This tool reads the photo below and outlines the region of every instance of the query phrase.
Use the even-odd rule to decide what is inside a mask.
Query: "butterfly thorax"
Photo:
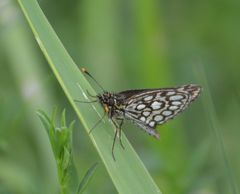
[[[118,95],[108,92],[103,92],[105,93],[100,94],[97,96],[106,113],[108,113],[109,117],[122,117],[124,114],[124,104],[123,100],[120,99]]]

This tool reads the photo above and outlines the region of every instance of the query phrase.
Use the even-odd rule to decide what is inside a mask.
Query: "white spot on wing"
[[[172,111],[164,111],[161,113],[165,116],[168,116],[172,114]]]
[[[147,125],[150,121],[149,117],[146,122]]]
[[[178,101],[173,101],[172,104],[175,105],[181,105],[182,103]]]
[[[160,109],[162,103],[156,101],[152,103],[151,106],[154,110],[159,109]]]
[[[145,98],[144,97],[144,101],[148,101],[152,99],[153,97],[154,96],[149,96]]]
[[[181,95],[174,95],[170,97],[169,100],[173,101],[180,100],[184,97]]]
[[[141,117],[140,120],[144,122],[145,122],[146,118],[145,117]]]
[[[144,116],[149,116],[150,114],[151,113],[146,111],[144,112],[143,113]]]
[[[141,110],[145,108],[147,106],[144,104],[139,104],[137,107],[138,110]]]
[[[149,126],[154,127],[155,123],[156,122],[152,121],[149,123]]]
[[[169,110],[177,110],[178,108],[178,106],[171,106],[170,105]]]
[[[159,115],[158,115],[154,117],[154,120],[157,122],[161,121],[163,118],[163,116]]]

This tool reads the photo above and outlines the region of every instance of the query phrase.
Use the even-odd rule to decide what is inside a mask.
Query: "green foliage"
[[[76,194],[82,193],[86,188],[97,167],[97,163],[90,167],[81,181],[73,181],[75,182],[79,182],[79,185],[74,188],[71,188],[74,184],[70,182],[74,180],[74,174],[77,174],[76,169],[73,164],[72,149],[72,132],[74,125],[75,121],[73,121],[67,126],[66,119],[65,110],[62,111],[60,122],[60,126],[56,125],[57,111],[56,107],[52,113],[51,119],[44,111],[40,110],[37,113],[44,126],[46,131],[48,134],[56,162],[57,167],[58,171],[58,176],[60,187],[60,193],[63,194],[71,193],[77,190]]]
[[[91,179],[97,167],[98,163],[96,163],[91,166],[93,167],[90,167],[84,176],[78,187],[77,192],[76,194],[80,194],[83,193]]]
[[[72,131],[74,124],[75,121],[72,121],[67,127],[66,121],[65,110],[62,111],[61,119],[61,123],[60,127],[57,127],[55,123],[56,123],[56,118],[57,110],[56,108],[53,112],[52,116],[50,119],[43,111],[39,110],[37,113],[43,124],[48,134],[49,138],[55,158],[58,170],[58,177],[61,187],[61,192],[62,194],[67,193],[67,190],[69,190],[68,185],[70,185],[69,181],[71,174],[73,162],[72,153]]]

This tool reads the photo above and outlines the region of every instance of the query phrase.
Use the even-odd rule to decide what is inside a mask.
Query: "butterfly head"
[[[104,92],[103,94],[100,94],[97,96],[100,102],[101,103],[105,110],[105,112],[109,112],[109,108],[110,109],[115,106],[116,102],[116,100],[113,94],[112,94],[108,92]]]

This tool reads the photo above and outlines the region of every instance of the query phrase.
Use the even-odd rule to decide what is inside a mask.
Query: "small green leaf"
[[[64,193],[67,188],[68,190],[70,177],[69,177],[71,166],[72,168],[72,157],[71,153],[72,147],[72,130],[74,122],[74,121],[71,122],[69,126],[70,128],[67,127],[67,125],[65,117],[65,110],[63,110],[61,114],[61,118],[60,127],[56,127],[55,123],[57,115],[57,109],[55,108],[52,113],[52,115],[51,120],[47,115],[47,114],[40,110],[37,113],[39,117],[43,123],[46,129],[49,133],[48,133],[52,148],[55,158],[57,165],[58,172],[58,176],[61,188],[62,193]]]
[[[39,110],[38,109],[37,114],[43,125],[48,134],[50,133],[50,129],[52,128],[52,123],[48,116],[47,117],[46,113],[41,110]]]
[[[55,123],[57,115],[58,109],[59,108],[55,107],[52,112],[51,117],[51,121]]]
[[[70,124],[68,128],[72,133],[72,130],[74,126],[75,122],[75,120],[73,120]]]
[[[70,162],[71,158],[71,153],[69,151],[71,150],[69,150],[65,147],[64,146],[63,152],[62,165],[62,169],[65,170],[69,167]]]
[[[66,121],[65,108],[62,112],[61,119],[61,126],[66,126]]]
[[[89,168],[89,169],[84,176],[78,187],[78,189],[77,194],[79,194],[83,193],[83,192],[86,188],[92,177],[97,167],[98,163],[96,163],[92,165],[93,166]]]

